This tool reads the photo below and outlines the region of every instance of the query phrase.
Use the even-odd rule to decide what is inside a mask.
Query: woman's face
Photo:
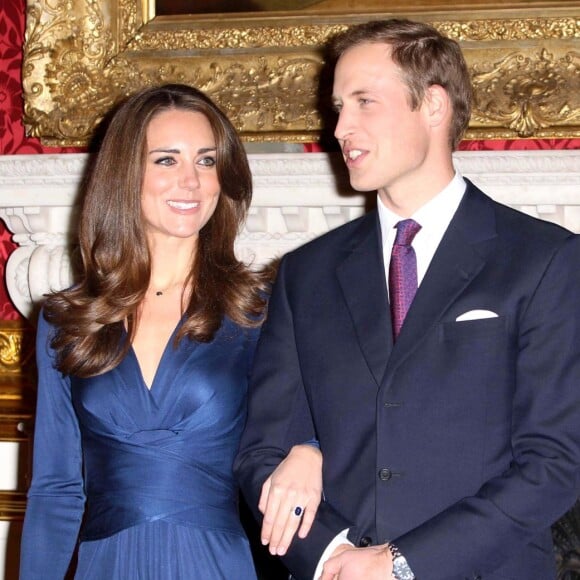
[[[147,130],[147,148],[141,202],[146,232],[150,241],[158,241],[164,238],[196,239],[215,211],[220,193],[216,162],[216,141],[208,119],[201,113],[177,109],[162,111],[152,119]]]

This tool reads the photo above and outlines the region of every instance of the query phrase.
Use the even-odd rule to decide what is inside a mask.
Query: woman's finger
[[[302,524],[304,516],[310,511],[306,508],[304,508],[300,505],[296,505],[295,507],[290,509],[290,516],[287,518],[285,527],[282,531],[281,537],[277,547],[277,555],[282,556],[286,553],[298,529]]]
[[[303,515],[298,535],[299,538],[305,538],[309,533],[315,518],[320,501],[320,496],[318,498],[311,500],[306,507]]]

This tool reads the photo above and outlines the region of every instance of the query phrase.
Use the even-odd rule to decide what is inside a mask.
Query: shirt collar
[[[467,184],[462,176],[457,171],[453,178],[445,188],[417,210],[411,217],[421,225],[421,229],[416,237],[441,239],[458,207],[465,192]],[[377,204],[383,248],[390,248],[394,241],[396,224],[403,219],[386,207],[377,194]]]

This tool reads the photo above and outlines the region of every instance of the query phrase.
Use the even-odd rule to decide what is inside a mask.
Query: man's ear
[[[434,127],[439,126],[443,123],[449,123],[452,109],[449,96],[446,90],[441,85],[433,84],[426,90],[424,98],[423,106],[429,122]]]

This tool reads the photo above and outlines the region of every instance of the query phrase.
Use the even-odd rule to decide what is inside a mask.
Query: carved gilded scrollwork
[[[550,40],[564,40],[578,38],[579,34],[578,10],[580,6],[576,5],[571,11],[577,13],[572,17],[527,17],[517,18],[470,20],[464,22],[450,21],[437,21],[433,23],[442,33],[459,41],[514,41],[539,40],[545,41]]]
[[[546,130],[551,131],[557,126],[580,126],[580,52],[570,52],[558,55],[545,49],[535,52],[515,52],[507,55],[498,61],[477,63],[472,67],[476,101],[471,121],[484,125],[491,121],[505,127],[523,137],[543,135]]]
[[[275,49],[282,47],[288,47],[299,48],[320,46],[334,34],[346,27],[339,25],[332,26],[314,25],[291,26],[283,25],[275,26],[238,27],[234,28],[211,30],[204,29],[168,30],[145,30],[143,34],[138,34],[129,47],[135,50],[188,50],[192,47],[199,49],[246,49],[250,48]]]
[[[246,140],[316,141],[323,128],[323,118],[319,108],[319,78],[324,65],[321,48],[330,36],[352,23],[372,18],[410,15],[401,7],[382,13],[370,12],[319,14],[297,12],[240,16],[232,19],[199,17],[155,17],[153,0],[28,0],[23,79],[26,124],[29,134],[39,137],[48,145],[84,145],[104,113],[121,97],[142,86],[168,82],[183,82],[199,86],[219,102]],[[477,9],[455,10],[452,0],[439,0],[429,3],[429,12],[414,13],[410,16],[428,21],[462,44],[475,82],[476,104],[467,138],[568,137],[580,135],[580,95],[579,76],[580,2],[564,2],[548,8],[539,0],[505,2],[502,18],[481,0]]]
[[[6,391],[3,386],[14,380],[25,380],[29,378],[30,369],[30,365],[33,353],[32,338],[32,328],[28,325],[19,321],[0,321],[0,407],[4,398],[7,398]]]
[[[90,134],[96,121],[111,104],[111,91],[107,83],[107,64],[118,51],[111,29],[111,20],[107,19],[99,3],[93,0],[76,1],[71,12],[69,3],[58,0],[54,2],[28,2],[23,84],[25,96],[25,121],[31,135],[43,138],[47,128],[61,142],[72,142],[84,139]],[[36,119],[32,123],[28,123],[29,118]]]
[[[0,375],[8,375],[20,372],[20,368],[22,348],[22,336],[18,333],[10,332],[0,328]]]
[[[25,323],[18,322],[2,321],[0,325],[0,441],[4,440],[17,441],[26,439],[29,433],[33,406],[33,343],[33,328]]]

